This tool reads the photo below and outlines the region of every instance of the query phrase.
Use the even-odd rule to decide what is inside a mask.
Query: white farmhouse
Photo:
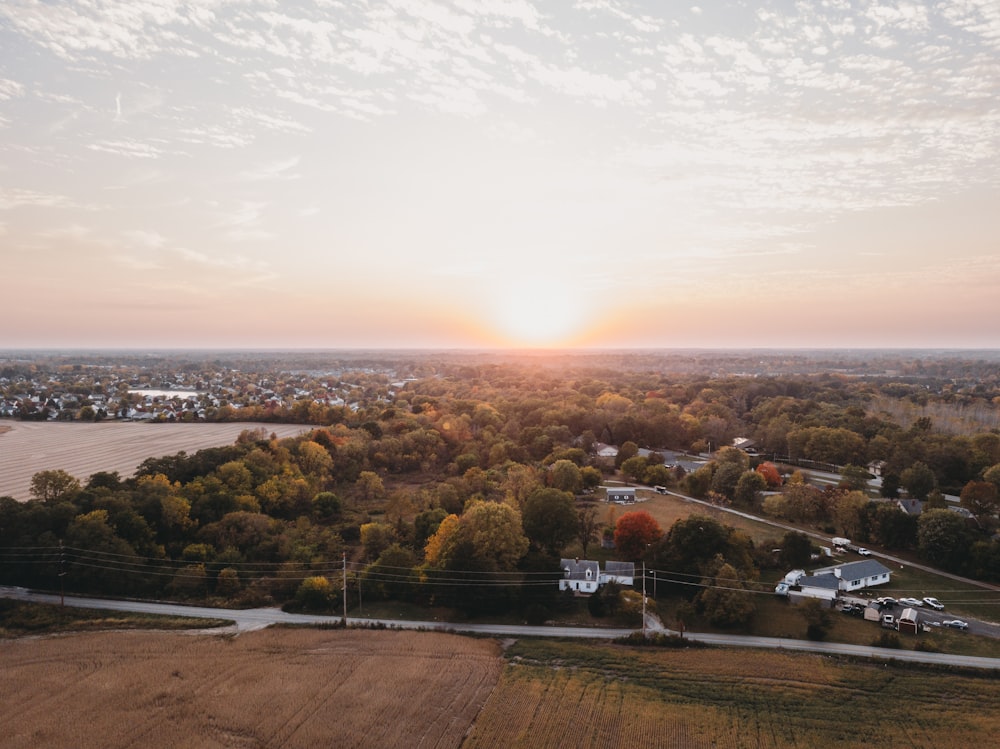
[[[593,593],[597,591],[600,584],[600,574],[599,563],[595,561],[572,559],[561,559],[560,566],[564,574],[559,581],[559,591],[569,590],[582,593]]]

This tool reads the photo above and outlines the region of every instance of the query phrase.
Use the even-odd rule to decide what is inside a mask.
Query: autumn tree
[[[767,461],[758,465],[755,470],[764,478],[769,488],[776,488],[780,486],[782,482],[780,473],[776,465],[771,462]]]
[[[981,525],[993,526],[998,507],[998,493],[996,485],[988,481],[970,481],[963,489],[960,496],[960,504],[975,516]]]
[[[646,511],[634,511],[626,513],[619,517],[615,525],[614,538],[615,547],[621,557],[631,561],[638,561],[646,552],[649,546],[659,540],[662,535],[662,531],[656,520]]]

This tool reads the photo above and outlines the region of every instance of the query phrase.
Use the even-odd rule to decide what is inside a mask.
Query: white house
[[[583,593],[593,593],[597,591],[600,584],[600,571],[598,562],[578,559],[561,559],[560,566],[564,574],[559,581],[559,591],[568,590]]]
[[[628,488],[616,487],[607,487],[607,501],[619,504],[633,504],[636,500],[636,489],[633,487]]]
[[[607,561],[605,564],[605,569],[600,576],[600,584],[603,585],[610,582],[614,582],[624,586],[630,586],[634,584],[635,570],[635,565],[631,562]]]
[[[801,575],[795,584],[788,586],[786,594],[790,599],[805,598],[813,598],[826,601],[830,606],[837,596],[839,591],[839,581],[834,575],[826,574],[818,575]]]
[[[793,598],[802,597],[816,598],[832,602],[840,592],[849,592],[890,582],[891,571],[875,560],[863,560],[855,562],[815,570],[812,575],[806,575],[803,570],[794,570],[785,575],[781,583],[776,586],[775,593]]]
[[[839,590],[847,592],[889,583],[892,571],[877,561],[870,559],[860,561],[853,562],[821,569],[815,571],[814,575],[827,574],[834,574],[840,581]]]

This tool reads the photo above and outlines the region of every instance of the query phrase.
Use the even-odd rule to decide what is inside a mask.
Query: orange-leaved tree
[[[662,535],[662,530],[657,521],[645,510],[628,512],[619,517],[615,527],[614,540],[618,555],[632,561],[637,561],[645,554],[647,547],[660,539]]]

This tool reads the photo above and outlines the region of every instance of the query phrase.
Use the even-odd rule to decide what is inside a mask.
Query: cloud
[[[3,101],[23,96],[24,94],[24,86],[18,82],[10,79],[0,78],[0,101]]]
[[[277,180],[284,181],[300,179],[302,175],[291,171],[300,163],[300,157],[295,156],[290,158],[261,164],[251,169],[245,170],[239,174],[239,178],[248,181],[268,181]]]
[[[112,154],[128,158],[157,159],[164,155],[164,148],[147,143],[127,139],[114,141],[104,140],[89,144],[85,147],[91,150]]]
[[[56,194],[37,192],[32,190],[13,188],[0,188],[0,210],[9,210],[21,207],[33,207],[56,208],[75,207],[77,204],[66,196]]]

